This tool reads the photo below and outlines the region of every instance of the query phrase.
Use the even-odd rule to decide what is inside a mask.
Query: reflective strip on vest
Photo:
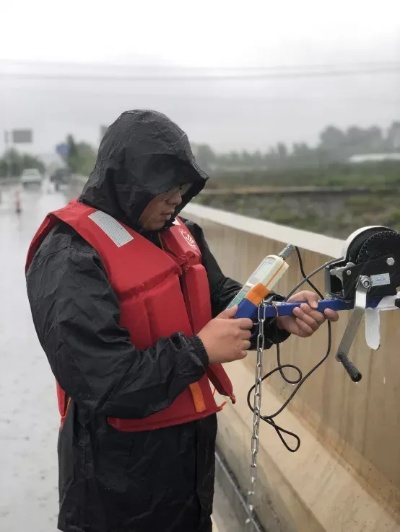
[[[89,220],[90,219],[99,226],[108,237],[115,243],[118,248],[132,241],[134,237],[122,226],[119,222],[109,215],[101,211],[96,211],[89,215]]]

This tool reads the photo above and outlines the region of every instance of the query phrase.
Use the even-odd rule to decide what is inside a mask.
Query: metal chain
[[[255,373],[255,385],[253,403],[253,425],[251,441],[250,485],[247,495],[247,503],[250,516],[246,521],[246,526],[255,526],[255,515],[254,510],[256,486],[257,482],[257,457],[259,449],[259,429],[261,412],[262,390],[263,358],[264,345],[265,341],[264,328],[265,317],[267,304],[264,299],[258,307],[258,327],[259,327],[257,339],[257,357]]]

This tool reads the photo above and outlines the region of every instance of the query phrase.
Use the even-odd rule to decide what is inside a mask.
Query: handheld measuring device
[[[251,275],[236,296],[232,299],[227,308],[231,308],[236,305],[238,305],[244,300],[246,296],[256,285],[261,284],[265,287],[266,291],[264,295],[257,304],[259,304],[263,298],[270,293],[272,289],[289,267],[286,260],[295,249],[295,246],[289,244],[277,255],[267,255]]]

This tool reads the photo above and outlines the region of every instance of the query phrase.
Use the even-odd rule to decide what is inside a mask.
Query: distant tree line
[[[20,153],[13,148],[6,151],[0,159],[0,178],[9,177],[19,177],[24,169],[32,168],[36,168],[43,174],[45,170],[45,165],[38,157],[28,154]]]
[[[364,129],[353,125],[344,131],[332,125],[328,126],[320,133],[318,143],[314,148],[305,143],[294,143],[291,147],[281,141],[264,152],[258,151],[250,152],[245,150],[226,153],[217,153],[208,144],[192,144],[198,163],[204,170],[215,173],[250,170],[286,170],[300,168],[324,167],[333,163],[345,163],[351,155],[378,153],[387,153],[400,152],[400,121],[394,121],[386,131],[376,125]],[[96,158],[96,149],[87,142],[76,140],[73,135],[68,134],[64,143],[68,147],[62,158],[68,170],[72,173],[87,175],[92,171]],[[19,176],[25,168],[36,168],[43,173],[46,167],[39,158],[32,155],[19,153],[14,148],[6,151],[0,161],[0,177],[11,176]]]
[[[69,134],[66,139],[67,151],[62,157],[68,170],[72,173],[87,175],[93,170],[95,163],[97,153],[94,147],[93,147],[88,143],[81,141],[77,142],[73,136],[74,135]]]
[[[78,142],[72,135],[67,135],[65,143],[67,146],[67,152],[61,157],[67,169],[72,173],[77,173],[87,175],[91,172],[94,166],[96,158],[96,149],[88,143],[82,141]],[[0,177],[17,177],[21,175],[24,169],[33,168],[37,168],[43,175],[46,169],[45,165],[39,157],[32,155],[19,152],[13,148],[6,151],[0,159]]]
[[[305,143],[294,143],[291,147],[281,141],[263,153],[259,151],[251,152],[244,150],[239,152],[233,151],[226,153],[216,153],[208,144],[194,144],[193,149],[199,165],[207,171],[215,171],[253,169],[308,168],[306,167],[324,166],[328,164],[345,162],[353,155],[379,153],[387,153],[400,152],[400,121],[394,121],[386,131],[377,126],[362,128],[355,126],[342,130],[332,125],[327,126],[320,134],[318,143],[314,148]]]

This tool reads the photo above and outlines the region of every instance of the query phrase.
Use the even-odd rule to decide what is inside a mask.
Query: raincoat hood
[[[187,135],[173,122],[162,113],[149,110],[131,110],[123,113],[108,129],[100,145],[95,166],[80,196],[80,201],[107,213],[136,230],[143,232],[139,220],[144,209],[155,196],[168,191],[177,186],[188,183],[193,183],[190,189],[182,198],[182,202],[176,209],[173,217],[166,222],[165,228],[171,225],[175,216],[181,211],[190,200],[202,190],[208,178],[207,174],[199,168],[193,155]]]

